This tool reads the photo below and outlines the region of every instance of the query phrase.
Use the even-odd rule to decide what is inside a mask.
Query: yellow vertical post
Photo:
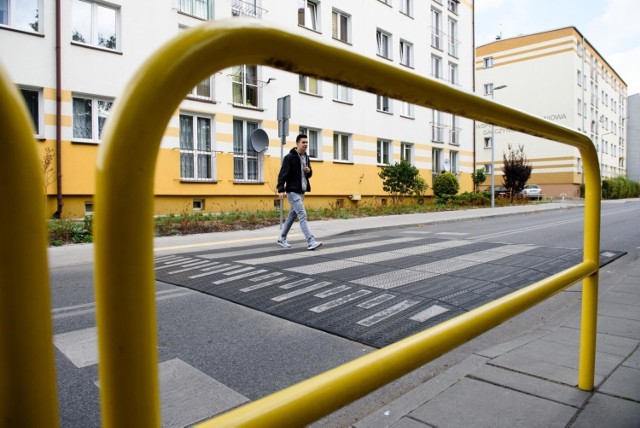
[[[588,391],[592,390],[594,385],[596,346],[599,266],[600,226],[601,192],[601,181],[597,157],[593,149],[590,155],[582,153],[585,172],[585,209],[584,232],[584,260],[594,263],[596,267],[595,273],[585,278],[582,284],[582,304],[580,338],[580,349],[578,383],[579,388]]]
[[[55,369],[52,334],[51,305],[47,261],[47,232],[44,211],[43,178],[33,130],[24,102],[2,67],[0,67],[0,128],[2,132],[0,164],[0,193],[11,203],[5,203],[0,212],[0,425],[10,427],[38,426],[57,427],[59,423],[56,396]]]

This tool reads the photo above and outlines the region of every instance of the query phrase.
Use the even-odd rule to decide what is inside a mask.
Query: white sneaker
[[[286,238],[279,238],[276,242],[277,244],[286,249],[291,248],[291,245],[287,242]]]
[[[309,250],[313,250],[321,246],[322,246],[322,242],[316,241],[314,240],[310,242],[307,249]]]

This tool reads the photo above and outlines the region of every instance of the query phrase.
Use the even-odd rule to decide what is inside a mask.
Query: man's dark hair
[[[296,142],[297,144],[300,140],[300,139],[304,138],[308,138],[306,134],[301,134],[303,133],[299,134],[296,138]]]

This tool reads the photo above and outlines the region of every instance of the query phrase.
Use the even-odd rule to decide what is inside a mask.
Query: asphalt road
[[[159,360],[167,371],[186,370],[196,378],[191,383],[207,390],[216,389],[221,396],[229,397],[227,407],[258,398],[371,351],[371,347],[276,317],[202,293],[164,283],[157,282],[157,303],[159,334]],[[61,425],[67,427],[88,427],[100,425],[95,348],[95,318],[93,298],[92,264],[84,263],[52,269],[53,307]],[[401,231],[403,236],[426,235],[439,238],[494,243],[539,245],[549,247],[578,248],[582,246],[582,208],[472,221],[446,223]],[[529,330],[562,321],[567,308],[579,304],[579,296],[574,288],[554,298],[344,409],[323,421],[323,426],[345,426],[378,408],[449,366],[458,362],[471,352],[489,347],[518,336]],[[637,223],[640,202],[603,204],[601,248],[624,251],[628,254],[607,266],[602,275],[624,267],[625,260],[638,258],[640,241]],[[208,406],[188,397],[182,404],[188,411],[181,411],[179,406],[163,411],[163,419],[170,426],[186,425],[211,415],[197,407]],[[379,235],[399,235],[399,230],[384,230]],[[195,390],[193,395],[204,395]]]

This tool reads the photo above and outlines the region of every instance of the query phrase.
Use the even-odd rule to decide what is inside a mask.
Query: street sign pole
[[[280,152],[281,167],[283,162],[284,152],[284,147],[286,143],[286,138],[289,134],[289,119],[291,115],[290,96],[288,95],[284,97],[278,98],[277,103],[278,134],[281,139],[281,148]],[[280,229],[282,232],[283,226],[283,199],[279,199],[280,221]]]

